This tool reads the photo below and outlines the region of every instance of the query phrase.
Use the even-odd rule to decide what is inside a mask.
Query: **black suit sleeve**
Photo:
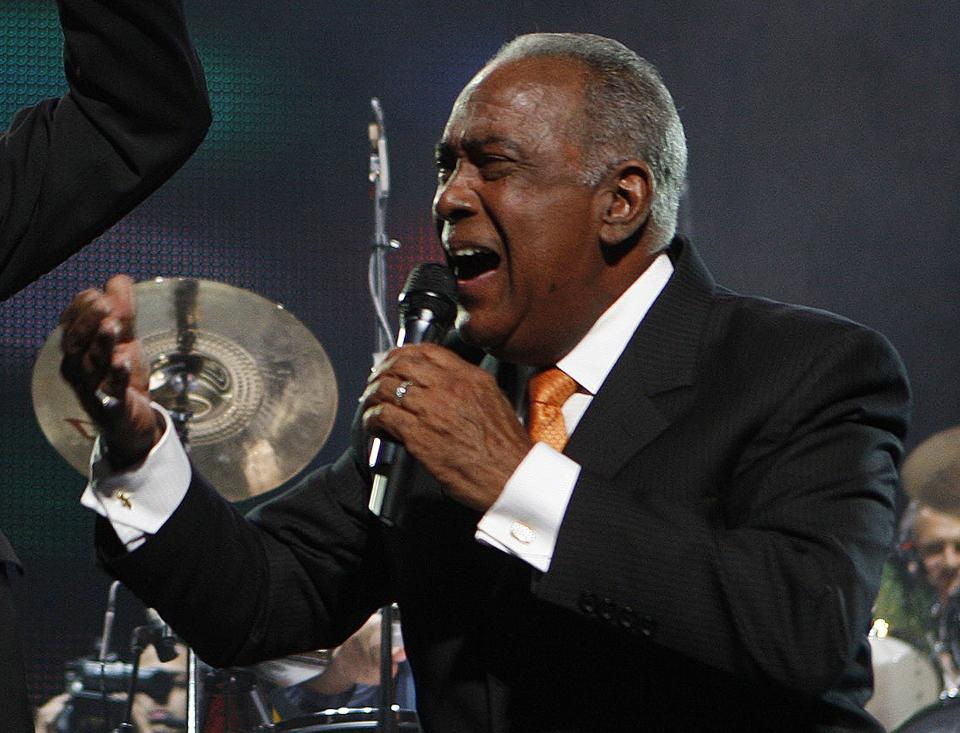
[[[659,650],[739,678],[762,680],[818,696],[838,681],[869,625],[870,609],[893,532],[893,500],[907,416],[908,389],[900,360],[881,336],[851,326],[807,351],[801,343],[778,355],[774,340],[756,344],[755,371],[741,370],[741,376],[705,379],[705,388],[720,393],[695,400],[704,410],[693,408],[633,463],[644,467],[609,481],[584,467],[564,519],[551,567],[537,585],[539,597],[619,628],[646,641],[651,652]],[[757,393],[766,395],[764,409],[753,409]],[[624,487],[641,475],[645,485]]]
[[[133,552],[126,553],[106,520],[98,517],[97,544],[100,559],[105,567],[165,619],[205,661],[215,666],[243,665],[310,649],[337,647],[376,610],[394,599],[376,517],[366,509],[370,486],[351,449],[335,463],[317,470],[277,499],[255,510],[251,518],[244,517],[196,475],[183,502],[155,536]]]
[[[7,132],[0,137],[0,298],[5,299],[58,264],[117,221],[177,170],[201,142],[211,119],[202,69],[187,34],[181,0],[58,0],[65,41],[65,69],[70,88],[63,98],[46,101],[18,113]]]

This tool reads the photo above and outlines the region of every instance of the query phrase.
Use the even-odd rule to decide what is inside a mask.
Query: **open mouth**
[[[469,281],[485,273],[496,269],[500,262],[500,256],[491,250],[481,247],[470,247],[447,253],[448,264],[458,281]]]

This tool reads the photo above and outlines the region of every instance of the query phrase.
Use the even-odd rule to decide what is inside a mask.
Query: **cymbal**
[[[216,489],[230,501],[239,501],[275,488],[301,471],[321,448],[333,427],[337,406],[337,385],[331,362],[317,339],[287,310],[250,291],[218,282],[183,278],[159,278],[134,285],[137,308],[136,329],[150,367],[150,397],[170,410],[193,413],[187,424],[191,461]],[[46,438],[70,464],[86,476],[96,429],[59,373],[61,328],[57,327],[44,343],[34,368],[32,386],[34,409]]]
[[[904,489],[911,498],[943,512],[960,515],[960,425],[932,435],[913,450],[904,462],[901,473]]]

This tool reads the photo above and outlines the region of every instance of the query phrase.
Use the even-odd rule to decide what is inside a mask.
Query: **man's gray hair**
[[[655,186],[651,217],[663,246],[670,241],[676,229],[678,207],[686,179],[687,150],[683,127],[672,98],[656,68],[618,41],[593,34],[571,33],[536,33],[519,36],[503,46],[493,58],[491,64],[534,57],[556,57],[577,60],[589,70],[583,107],[587,123],[582,131],[584,155],[582,183],[595,186],[606,173],[619,163],[632,158],[643,160],[650,166]]]

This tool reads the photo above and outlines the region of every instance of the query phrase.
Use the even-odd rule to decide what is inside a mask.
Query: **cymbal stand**
[[[175,401],[173,407],[169,410],[174,426],[186,452],[189,454],[188,424],[193,415],[189,398],[190,389],[196,378],[199,357],[194,351],[197,336],[198,320],[197,304],[198,282],[192,279],[181,279],[176,286],[174,296],[174,307],[176,319],[177,369],[171,372],[170,385],[175,390]]]
[[[177,334],[177,351],[182,367],[180,371],[174,374],[171,381],[175,392],[175,400],[173,409],[169,409],[170,416],[185,451],[189,456],[190,448],[188,423],[193,416],[189,400],[189,390],[195,375],[189,366],[196,339],[198,319],[196,298],[198,286],[196,280],[185,279],[177,283],[174,297]],[[187,672],[186,733],[200,733],[200,666],[198,657],[192,647],[187,646]]]
[[[168,410],[185,452],[190,453],[189,422],[194,415],[190,400],[190,392],[202,368],[202,356],[195,351],[195,347],[199,328],[199,313],[197,302],[199,283],[192,279],[183,279],[177,282],[174,294],[174,306],[176,321],[176,353],[169,374],[169,385],[174,393],[173,405]],[[187,653],[187,698],[186,733],[201,733],[202,722],[200,718],[203,691],[201,664],[194,650],[188,646]],[[253,682],[246,689],[261,724],[270,723],[270,717],[256,690]],[[234,674],[226,674],[224,678],[228,686],[240,686]]]

